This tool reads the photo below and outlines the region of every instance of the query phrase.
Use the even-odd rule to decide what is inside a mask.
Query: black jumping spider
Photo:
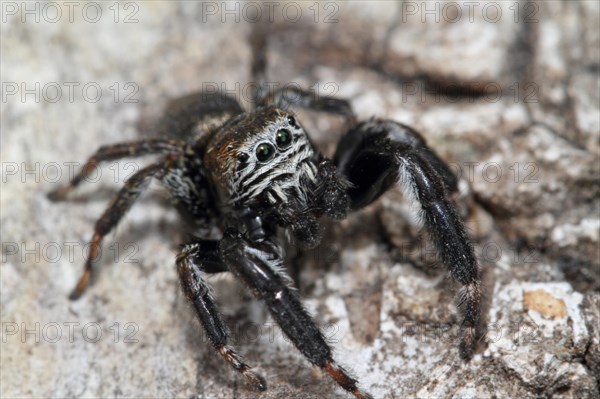
[[[52,192],[50,199],[63,200],[100,162],[149,154],[162,154],[161,160],[142,169],[130,178],[95,225],[84,273],[72,294],[71,299],[79,297],[90,279],[93,263],[104,236],[112,230],[154,177],[167,187],[179,209],[195,222],[218,227],[223,234],[220,240],[197,239],[183,246],[176,259],[177,269],[182,286],[218,354],[256,388],[266,390],[265,379],[254,372],[228,343],[227,330],[218,312],[205,280],[205,275],[229,271],[244,281],[267,306],[271,314],[291,341],[310,362],[324,370],[342,387],[359,398],[371,398],[333,358],[331,349],[310,315],[305,310],[282,263],[281,250],[274,237],[278,228],[286,229],[296,241],[309,248],[317,245],[321,238],[320,216],[343,220],[348,213],[369,204],[398,182],[408,199],[419,205],[422,224],[428,229],[442,261],[453,277],[462,284],[461,297],[463,316],[461,328],[460,356],[467,361],[472,356],[480,310],[479,270],[465,227],[448,196],[457,190],[457,180],[449,168],[425,143],[424,139],[411,128],[389,120],[374,119],[357,123],[348,101],[328,97],[318,98],[302,90],[286,88],[261,97],[253,111],[245,112],[235,99],[219,94],[198,93],[177,101],[172,119],[176,130],[187,134],[184,139],[156,138],[101,147],[69,184]],[[293,113],[286,111],[290,105],[346,116],[352,125],[339,144],[332,161],[318,153]]]

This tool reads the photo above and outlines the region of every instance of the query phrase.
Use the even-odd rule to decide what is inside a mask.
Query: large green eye
[[[281,129],[277,131],[276,136],[276,142],[278,147],[282,149],[286,148],[291,144],[292,140],[292,135],[290,131],[286,129]]]
[[[265,162],[269,161],[273,158],[275,154],[275,150],[274,146],[268,143],[261,143],[256,149],[256,156],[259,162]]]

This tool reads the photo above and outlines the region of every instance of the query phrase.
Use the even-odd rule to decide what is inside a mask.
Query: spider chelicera
[[[460,294],[462,312],[460,357],[469,360],[474,352],[480,309],[480,275],[473,249],[462,221],[448,195],[457,191],[457,179],[446,164],[427,146],[424,139],[411,128],[390,120],[374,119],[357,123],[348,101],[329,97],[316,98],[312,93],[287,87],[261,97],[252,112],[245,112],[235,99],[218,93],[196,93],[173,102],[168,112],[169,128],[182,134],[178,138],[155,138],[100,147],[69,184],[50,193],[51,200],[63,200],[100,162],[149,154],[163,155],[159,161],[141,169],[128,180],[96,224],[83,274],[71,296],[74,300],[81,295],[90,279],[93,264],[103,239],[118,223],[153,178],[164,183],[178,209],[197,224],[220,229],[221,239],[198,238],[184,245],[176,258],[177,270],[182,287],[217,353],[257,389],[266,390],[266,380],[251,369],[228,343],[227,329],[216,307],[205,278],[207,274],[231,272],[246,283],[258,298],[265,302],[272,316],[299,351],[313,364],[327,372],[339,385],[359,398],[371,398],[333,358],[331,349],[313,319],[304,308],[283,264],[280,246],[276,239],[277,229],[285,229],[296,242],[306,247],[313,247],[321,241],[320,216],[343,220],[349,211],[358,210],[371,203],[395,184],[399,184],[408,200],[419,206],[420,221],[428,231],[442,262],[462,287]],[[291,105],[346,116],[351,126],[340,142],[332,159],[326,158],[317,151],[294,114],[287,110]]]

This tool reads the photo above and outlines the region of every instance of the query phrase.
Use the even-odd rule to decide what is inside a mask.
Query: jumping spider
[[[284,88],[261,98],[252,112],[245,112],[235,99],[221,94],[197,93],[175,103],[173,119],[185,139],[155,138],[100,147],[69,184],[50,193],[51,200],[63,200],[100,162],[149,154],[162,154],[161,160],[140,170],[131,177],[96,223],[84,272],[71,296],[74,300],[82,294],[90,278],[93,264],[103,239],[118,223],[153,178],[163,182],[177,206],[191,221],[208,226],[216,226],[222,233],[220,240],[198,238],[184,245],[176,258],[177,270],[182,287],[217,353],[257,389],[266,390],[265,378],[252,371],[228,342],[227,329],[218,312],[205,279],[206,274],[231,272],[246,283],[258,298],[265,302],[272,316],[299,351],[313,364],[324,370],[343,388],[358,398],[371,398],[333,358],[331,348],[301,302],[283,265],[280,245],[275,239],[278,228],[286,230],[295,241],[307,247],[313,247],[321,241],[320,217],[325,216],[339,220],[371,203],[395,184],[399,184],[407,198],[420,207],[420,219],[432,238],[441,259],[454,278],[463,285],[461,296],[463,315],[459,355],[467,361],[473,354],[480,311],[479,268],[463,223],[448,195],[457,191],[457,180],[449,168],[426,144],[423,138],[409,127],[390,120],[374,119],[357,123],[349,102],[331,97],[319,98],[299,89]],[[339,144],[332,160],[328,159],[316,150],[296,116],[287,110],[290,105],[346,116],[352,125]]]

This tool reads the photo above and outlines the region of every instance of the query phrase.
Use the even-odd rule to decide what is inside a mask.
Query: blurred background
[[[231,2],[209,1],[1,2],[1,215],[2,265],[0,269],[1,353],[1,397],[66,397],[343,398],[350,397],[304,359],[283,336],[258,300],[228,275],[210,278],[221,310],[230,327],[234,344],[270,385],[264,395],[253,391],[215,355],[180,290],[174,264],[177,245],[185,239],[182,224],[159,185],[153,185],[105,242],[95,283],[78,302],[66,299],[79,276],[94,223],[121,184],[151,158],[108,163],[67,202],[51,203],[45,194],[64,183],[100,145],[150,136],[168,101],[195,91],[226,91],[250,110],[252,48],[249,41],[257,27],[267,30],[267,81],[273,88],[290,84],[308,89],[316,96],[333,95],[348,99],[361,120],[375,116],[407,123],[422,133],[430,145],[461,177],[460,211],[466,219],[482,266],[485,289],[484,333],[475,358],[466,365],[457,355],[456,285],[436,263],[430,246],[417,229],[408,206],[396,190],[340,224],[329,223],[324,243],[312,252],[289,250],[289,266],[305,302],[336,349],[336,355],[376,398],[433,397],[599,397],[600,360],[599,156],[600,152],[600,7],[596,1],[509,1]],[[331,155],[348,125],[340,118],[298,110],[299,118],[323,153]]]

